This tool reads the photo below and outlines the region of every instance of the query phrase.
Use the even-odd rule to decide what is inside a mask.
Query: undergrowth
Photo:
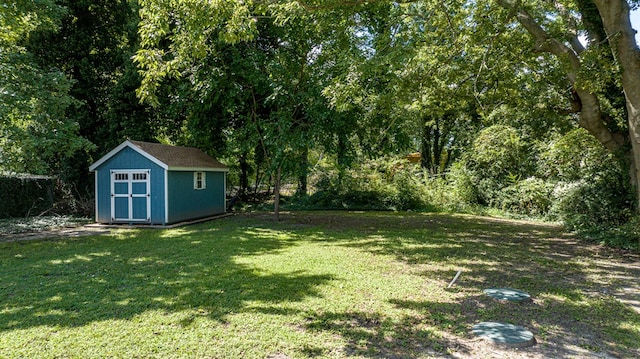
[[[37,217],[19,218],[14,218],[0,219],[0,235],[6,235],[23,233],[44,231],[58,228],[69,227],[75,227],[86,224],[91,222],[92,220],[88,218],[69,216],[35,216]]]

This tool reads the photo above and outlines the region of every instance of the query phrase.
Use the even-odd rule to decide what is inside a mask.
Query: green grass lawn
[[[638,282],[640,267],[637,256],[581,243],[555,226],[468,216],[397,213],[300,212],[285,214],[279,223],[267,214],[246,214],[170,230],[114,230],[112,234],[63,240],[46,240],[0,243],[0,358],[104,358],[287,358],[328,357],[397,358],[457,356],[482,357],[514,352],[490,347],[470,334],[471,326],[481,321],[503,321],[527,327],[535,334],[539,344],[518,351],[519,357],[565,357],[640,356],[640,290]],[[514,287],[531,293],[534,302],[521,304],[501,303],[487,298],[481,290],[491,287]],[[445,288],[459,269],[462,274],[452,289]]]

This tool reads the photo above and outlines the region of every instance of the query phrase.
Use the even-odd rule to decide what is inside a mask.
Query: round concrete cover
[[[483,322],[473,326],[473,333],[489,341],[495,345],[513,348],[524,348],[532,345],[536,343],[533,333],[523,327],[505,323],[495,322]]]
[[[498,300],[513,301],[521,302],[522,301],[530,301],[531,297],[528,293],[518,290],[510,288],[491,288],[483,290],[486,294]]]

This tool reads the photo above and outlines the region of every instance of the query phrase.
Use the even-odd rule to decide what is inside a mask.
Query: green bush
[[[554,190],[554,203],[550,214],[552,218],[561,220],[572,230],[587,230],[591,228],[612,227],[624,225],[631,219],[633,204],[633,194],[629,187],[626,177],[619,173],[617,175],[613,170],[587,180],[583,180],[567,183],[559,183]]]
[[[54,202],[54,189],[55,181],[52,177],[36,176],[2,176],[0,179],[0,218],[23,217],[41,213],[52,207]]]
[[[514,209],[520,212],[529,212],[521,206],[527,207],[524,203],[519,205],[520,199],[514,197],[527,194],[521,192],[526,190],[517,186],[517,182],[534,174],[535,165],[533,147],[528,145],[523,141],[515,128],[503,125],[493,125],[481,131],[475,139],[471,148],[460,162],[467,179],[465,185],[469,203],[476,203],[480,205],[500,209]]]
[[[321,174],[314,185],[315,193],[298,202],[298,206],[303,205],[307,208],[320,209],[353,209],[364,210],[368,209],[383,210],[420,210],[431,209],[429,202],[429,194],[424,182],[422,172],[417,166],[410,164],[403,160],[384,158],[384,159],[368,161],[354,168],[339,172],[326,171]]]
[[[316,190],[312,195],[302,198],[297,199],[296,207],[302,207],[310,209],[325,209],[384,210],[388,209],[387,200],[390,196],[389,191],[383,188],[381,184],[374,180],[370,180],[349,174],[342,179],[338,178],[338,173],[327,172],[321,175],[318,181],[315,185]]]
[[[594,230],[601,231],[605,228],[611,228],[623,225],[628,222],[632,215],[633,207],[633,192],[630,185],[625,161],[608,152],[584,129],[576,129],[552,141],[541,152],[540,172],[557,183],[553,193],[553,204],[549,212],[550,218],[563,221],[570,229],[584,231]]]
[[[391,204],[398,210],[421,210],[426,208],[428,202],[425,194],[426,192],[424,183],[420,181],[422,176],[418,173],[412,173],[406,169],[395,174],[391,184],[394,189],[394,196],[392,197]]]
[[[448,191],[450,194],[450,199],[448,202],[467,205],[474,205],[478,204],[478,188],[474,183],[474,179],[472,173],[464,167],[462,163],[458,162],[453,164],[447,176],[449,185]]]
[[[421,185],[424,200],[427,205],[427,209],[435,211],[439,210],[456,211],[472,211],[478,204],[478,198],[477,187],[469,170],[465,168],[462,163],[454,163],[448,173],[429,177],[424,174]]]
[[[539,178],[531,177],[521,181],[518,181],[511,185],[502,189],[499,196],[501,209],[513,213],[530,216],[543,216],[547,214],[553,203],[552,196],[554,185]]]
[[[611,246],[627,249],[640,249],[640,216],[636,215],[620,227],[619,226],[609,231],[604,231],[604,236],[600,237],[602,242]]]
[[[551,140],[551,142],[542,146],[540,157],[539,172],[546,178],[555,179],[567,182],[572,181],[576,181],[593,175],[598,172],[605,170],[602,166],[612,162],[612,157],[598,141],[584,129],[577,128],[560,137]]]
[[[528,163],[530,154],[526,149],[526,145],[521,139],[516,129],[508,126],[500,125],[494,125],[485,129],[480,132],[467,156],[466,166],[479,176],[479,178],[492,179],[503,185],[510,175],[523,176],[528,175]]]

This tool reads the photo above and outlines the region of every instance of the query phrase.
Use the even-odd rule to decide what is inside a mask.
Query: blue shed
[[[88,167],[90,171],[95,172],[95,201],[96,223],[137,223],[165,225],[224,213],[226,209],[226,175],[228,168],[199,149],[187,147],[172,146],[155,143],[127,140]]]

